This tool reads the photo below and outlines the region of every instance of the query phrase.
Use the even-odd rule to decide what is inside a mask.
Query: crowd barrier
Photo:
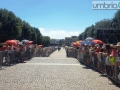
[[[25,62],[23,61],[28,60],[32,58],[33,57],[50,57],[48,56],[56,50],[57,49],[53,47],[49,47],[49,48],[38,49],[36,50],[35,48],[29,49],[25,51],[20,51],[18,52],[14,50],[12,51],[0,51],[0,69],[2,69],[2,66],[7,65],[5,66],[10,65],[14,65],[16,63]]]
[[[73,48],[73,49],[68,48],[70,49],[67,51],[66,52],[67,57],[72,57],[76,58],[79,62],[96,70],[104,75],[108,76],[110,78],[116,82],[114,83],[119,83],[120,85],[120,80],[118,79],[118,75],[120,72],[120,57],[115,57],[119,59],[116,59],[116,61],[115,65],[106,65],[105,59],[108,57],[102,53],[101,52],[99,56],[98,57],[97,53],[92,52],[88,51],[90,52],[83,52],[78,49]]]
[[[51,54],[56,50],[58,50],[54,47],[47,47],[42,49],[36,50],[35,56],[38,57],[49,57],[50,53]]]

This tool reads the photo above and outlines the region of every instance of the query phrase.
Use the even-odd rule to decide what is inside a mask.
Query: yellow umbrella
[[[83,41],[81,40],[76,41],[77,44],[79,44]]]

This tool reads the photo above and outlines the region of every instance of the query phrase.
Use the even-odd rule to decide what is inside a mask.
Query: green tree
[[[45,46],[49,46],[50,44],[50,37],[48,36],[43,36],[43,45]]]
[[[43,38],[42,34],[41,34],[39,29],[37,28],[35,28],[35,30],[37,38],[37,44],[41,44],[43,40]]]
[[[112,27],[115,28],[120,28],[120,10],[118,10],[114,15],[113,22],[112,23]]]
[[[22,26],[22,37],[23,39],[27,39],[30,40],[31,36],[31,26],[29,25],[30,24],[25,21],[23,21]]]
[[[79,34],[78,38],[80,39],[78,40],[83,40],[88,37],[91,37],[96,38],[97,36],[97,29],[102,28],[111,28],[111,25],[112,19],[103,19],[103,20],[96,22],[95,25],[93,25],[86,27],[86,28],[83,33]]]
[[[36,45],[37,41],[37,35],[35,31],[35,26],[34,29],[32,26],[31,28],[31,39],[29,40],[33,40]]]
[[[21,25],[22,23],[20,18],[16,17],[14,13],[5,9],[0,9],[0,42],[2,42],[8,39],[16,39],[20,36],[22,31],[21,27],[23,27]]]

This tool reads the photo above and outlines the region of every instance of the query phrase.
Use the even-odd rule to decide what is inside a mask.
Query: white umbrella
[[[91,40],[94,40],[94,38],[90,37],[89,37],[84,40],[89,40],[87,41]]]
[[[24,44],[30,40],[25,40],[27,39],[23,40],[19,43],[21,43]]]

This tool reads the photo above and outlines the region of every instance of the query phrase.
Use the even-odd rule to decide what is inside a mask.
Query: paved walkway
[[[0,90],[120,90],[120,88],[115,85],[106,77],[101,76],[98,72],[93,71],[93,70],[88,68],[83,65],[80,64],[76,59],[72,58],[66,58],[66,54],[64,49],[61,49],[61,51],[56,51],[49,57],[37,57],[33,58],[29,61],[26,61],[26,63],[21,63],[8,67],[4,67],[4,69],[2,70],[0,70]]]

